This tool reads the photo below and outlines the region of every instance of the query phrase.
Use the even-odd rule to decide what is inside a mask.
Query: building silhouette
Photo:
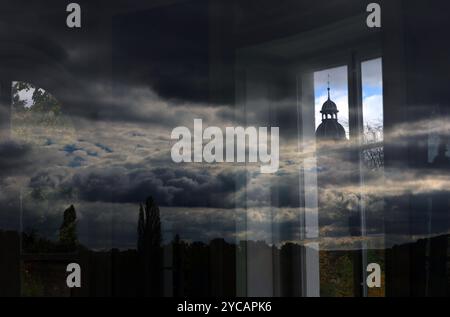
[[[328,82],[328,99],[324,103],[320,112],[322,115],[322,123],[318,127],[316,131],[316,139],[321,141],[344,140],[346,139],[346,135],[345,130],[342,125],[338,121],[338,111],[336,104],[331,100],[330,95],[330,88]]]

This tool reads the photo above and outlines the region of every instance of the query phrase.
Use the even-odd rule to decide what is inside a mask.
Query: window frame
[[[362,190],[364,183],[362,160],[363,150],[384,145],[384,142],[365,144],[363,139],[364,127],[363,106],[362,63],[374,59],[381,58],[383,63],[383,55],[379,42],[366,42],[358,46],[317,57],[313,57],[294,64],[294,75],[297,81],[297,112],[299,125],[304,121],[302,117],[305,105],[300,100],[305,92],[303,91],[305,75],[332,68],[347,66],[347,76],[349,124],[349,141],[358,151],[351,151],[352,160],[359,162],[359,186]],[[302,279],[303,283],[302,287],[304,296],[320,296],[320,269],[309,269],[307,264],[320,263],[318,259],[308,259],[308,257],[319,257],[318,251],[315,255],[307,254],[303,255]],[[354,286],[355,296],[368,297],[368,290],[365,280],[366,275],[365,268],[368,264],[367,245],[363,244],[357,264],[354,268]],[[357,208],[360,220],[360,229],[359,236],[366,236],[366,219],[363,190],[360,191],[361,198]],[[302,233],[308,231],[307,225],[308,221],[305,217],[305,213],[303,210],[301,220]],[[306,197],[305,184],[299,188],[304,192],[299,195],[305,198],[301,204],[301,209],[306,210],[305,201]],[[299,126],[299,153],[302,153],[302,144],[305,140]],[[319,238],[320,225],[318,219],[320,211],[317,207],[316,224],[317,238]],[[301,167],[300,178],[305,178],[305,172]],[[304,234],[301,238],[308,242],[308,237]],[[314,83],[306,85],[314,89]],[[311,280],[310,274],[316,275]],[[383,112],[383,128],[384,124],[384,110]],[[314,104],[310,105],[314,108]]]

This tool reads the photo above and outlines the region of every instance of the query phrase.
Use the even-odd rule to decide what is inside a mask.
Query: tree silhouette
[[[12,87],[12,104],[13,108],[17,111],[25,111],[26,109],[26,100],[21,99],[20,94],[18,94],[22,91],[28,91],[28,88],[24,83],[20,82],[15,82]]]
[[[138,234],[137,249],[140,254],[144,252],[145,228],[145,219],[144,210],[142,204],[140,204],[139,216],[138,223],[138,230],[137,228]]]
[[[147,296],[158,296],[162,295],[161,260],[161,242],[162,240],[161,229],[160,210],[151,196],[146,199],[145,206],[140,204],[138,227],[138,236],[137,247],[144,279],[143,280],[143,285],[141,285],[141,293]]]
[[[51,112],[55,115],[60,114],[61,110],[61,105],[57,99],[48,92],[29,83],[23,82],[15,82],[12,87],[13,105],[17,111],[24,111],[26,110],[42,112]],[[26,100],[22,100],[20,97],[20,92],[31,92],[31,99],[32,103],[27,109],[26,104],[27,104]]]
[[[61,245],[70,250],[75,249],[78,244],[76,229],[76,213],[75,209],[73,205],[72,205],[64,211],[63,221],[60,227],[59,236],[59,240]]]

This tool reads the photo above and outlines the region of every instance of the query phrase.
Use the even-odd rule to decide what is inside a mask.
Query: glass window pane
[[[378,58],[362,62],[361,67],[362,84],[363,104],[364,143],[367,143],[383,141],[383,97],[382,74],[382,65],[381,58]]]
[[[330,89],[330,99],[336,104],[338,111],[338,122],[344,127],[347,138],[349,137],[348,92],[347,66],[339,66],[341,67],[332,68],[314,72],[314,84],[315,106],[315,119],[316,129],[321,124],[322,120],[321,110],[324,103],[328,98],[328,86]]]

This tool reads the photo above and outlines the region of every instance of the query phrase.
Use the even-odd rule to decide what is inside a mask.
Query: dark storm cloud
[[[184,118],[182,110],[178,110],[178,115],[174,113],[176,110],[172,110],[169,105],[157,97],[153,91],[145,87],[138,87],[111,85],[108,83],[91,83],[87,82],[79,86],[79,93],[71,94],[72,89],[65,89],[59,92],[59,96],[63,96],[62,104],[65,113],[76,117],[87,118],[89,124],[93,121],[120,122],[127,123],[142,123],[160,126],[174,127],[182,124]]]
[[[114,76],[120,76],[120,79],[136,83],[146,83],[156,91],[158,95],[165,99],[199,102],[204,102],[208,100],[209,90],[209,42],[208,19],[208,1],[200,1],[188,2],[120,16],[113,18],[113,62]]]
[[[15,1],[2,2],[0,37],[11,51],[7,57],[0,60],[2,70],[8,71],[16,80],[29,80],[53,93],[70,113],[89,118],[122,121],[134,121],[173,126],[178,125],[183,117],[144,101],[157,102],[160,97],[177,103],[192,102],[202,105],[209,97],[208,40],[204,1],[133,13],[117,15],[118,7],[110,1],[80,1],[83,9],[83,26],[81,30],[70,30],[65,27],[65,2],[59,1]],[[191,171],[168,164],[166,168],[146,170],[139,166],[132,170],[123,167],[93,168],[78,171],[68,180],[40,171],[30,179],[32,188],[61,186],[77,190],[82,200],[93,202],[140,202],[152,194],[161,206],[222,207],[230,208],[234,206],[234,194],[246,185],[245,172],[211,174],[207,171]],[[245,206],[250,202],[255,206],[299,206],[298,174],[290,176],[282,175],[268,186],[264,181],[254,186],[236,203]],[[243,126],[249,122],[258,126],[281,126],[280,137],[297,137],[296,100],[288,101],[270,100],[272,112],[264,112],[258,103],[253,109],[247,108],[246,116],[237,115]],[[337,192],[328,196],[328,204],[320,216],[339,228],[348,226],[346,213],[353,206],[341,197],[361,190],[358,183],[345,180],[345,174],[359,169],[359,165],[350,168],[328,170],[329,186],[335,186]],[[366,189],[377,198],[395,194],[394,200],[410,192],[417,193],[448,187],[448,182],[433,175],[427,180],[423,174],[403,175],[389,184],[366,181]],[[44,158],[33,158],[27,146],[11,143],[0,147],[0,175],[5,171],[26,173],[31,166],[38,167]],[[392,144],[415,143],[406,134],[426,130],[410,125],[402,127],[385,138]],[[124,12],[138,11],[137,1],[120,4]],[[226,106],[220,114],[228,122],[236,118]],[[338,203],[344,207],[335,212]],[[81,163],[73,160],[73,166]],[[114,153],[120,152],[112,146]]]
[[[77,172],[70,181],[63,184],[64,187],[71,188],[78,193],[81,199],[87,201],[95,201],[125,203],[136,203],[144,201],[149,196],[153,196],[160,206],[211,207],[217,207],[230,208],[234,206],[233,193],[245,184],[245,172],[221,172],[217,175],[213,175],[207,171],[192,171],[181,169],[165,169],[161,168],[150,170],[136,170],[130,171],[122,167],[98,169],[90,168]],[[51,180],[50,176],[43,178],[42,174],[38,179]],[[33,181],[31,185],[39,183]]]
[[[225,93],[214,93],[214,98],[210,99],[211,87],[209,63],[210,42],[208,24],[208,1],[196,1],[167,5],[169,1],[154,1],[146,4],[141,1],[129,1],[120,4],[106,1],[80,1],[83,16],[81,29],[70,29],[65,26],[65,3],[50,0],[44,7],[40,1],[8,1],[4,6],[7,10],[0,14],[6,26],[0,36],[7,44],[20,43],[21,47],[12,52],[13,57],[1,60],[2,66],[17,80],[28,81],[49,91],[61,102],[65,113],[93,120],[103,120],[125,122],[144,122],[150,124],[172,126],[181,125],[183,114],[176,115],[160,108],[159,101],[170,102],[169,107],[175,105],[214,106],[216,102],[222,105],[232,103],[234,88],[230,77],[221,75],[214,78],[221,87],[228,87]],[[283,127],[280,132],[282,138],[296,136],[296,116],[292,115],[296,110],[295,101],[273,101],[274,115],[268,125]],[[238,121],[244,116],[233,116],[229,107],[224,107],[217,120]],[[250,110],[248,116],[255,116],[254,124],[265,122],[265,113],[255,110],[253,115]],[[232,69],[233,59],[225,59],[220,62],[225,69]]]
[[[208,8],[207,1],[197,1],[167,5],[176,1],[129,1],[125,3],[106,1],[78,1],[82,8],[82,29],[68,29],[65,24],[67,3],[59,1],[17,1],[3,2],[0,15],[3,26],[0,32],[0,37],[11,50],[9,57],[0,61],[3,70],[10,74],[13,80],[28,81],[51,92],[61,101],[68,112],[92,119],[103,118],[107,120],[140,121],[152,119],[156,122],[166,122],[164,115],[146,117],[129,105],[134,97],[128,95],[130,90],[140,88],[155,92],[154,99],[172,100],[172,104],[183,103],[207,103],[209,96],[209,75]],[[121,96],[122,106],[110,106],[111,101]],[[98,87],[108,87],[108,91]]]
[[[299,131],[303,127],[299,126],[299,115],[297,105],[297,100],[285,98],[287,99],[283,99],[273,100],[271,106],[271,111],[270,115],[262,113],[261,111],[255,111],[256,122],[261,126],[265,126],[258,122],[262,122],[266,125],[270,127],[280,127],[280,138],[289,141],[297,140]]]
[[[299,179],[298,174],[294,173],[292,174],[278,177],[274,183],[271,188],[271,196],[272,205],[279,207],[300,207],[300,198]]]
[[[299,115],[297,109],[297,100],[290,98],[269,99],[264,98],[259,101],[255,107],[250,106],[243,109],[238,109],[231,107],[223,107],[217,110],[216,116],[219,121],[227,122],[231,122],[237,125],[246,126],[253,126],[280,127],[280,138],[287,140],[291,140],[298,137],[298,123]],[[270,105],[267,107],[259,107],[258,104]]]
[[[108,168],[110,169],[88,170],[82,171],[74,175],[72,180],[70,186],[78,191],[81,199],[88,201],[119,202],[138,202],[143,200],[147,196],[152,194],[163,204],[169,203],[172,199],[175,189],[164,185],[161,181],[156,178],[150,173],[142,173],[138,175],[129,175],[126,170],[121,168]]]
[[[16,172],[31,164],[32,160],[30,156],[31,151],[31,147],[26,144],[22,144],[12,141],[5,142],[0,142],[0,175],[6,173],[11,173]]]
[[[180,169],[171,170],[163,169],[159,169],[154,172],[166,184],[176,188],[180,191],[175,195],[173,203],[177,206],[192,206],[216,207],[231,208],[236,204],[233,198],[233,194],[244,186],[246,182],[246,171],[236,171],[230,172],[222,171],[217,175],[213,175],[206,170],[200,171],[192,171]]]
[[[30,146],[10,141],[0,143],[0,229],[16,229],[19,225],[19,218],[20,214],[17,212],[19,210],[19,193],[16,188],[19,182],[13,178],[26,173],[32,165],[33,161],[31,157],[32,152]],[[13,176],[12,180],[8,181],[8,177]]]
[[[62,182],[66,176],[64,172],[60,171],[54,171],[51,173],[46,172],[48,171],[38,171],[37,173],[33,175],[30,179],[29,186],[32,188],[40,188],[49,187],[53,189],[57,189],[57,187],[61,185]]]

